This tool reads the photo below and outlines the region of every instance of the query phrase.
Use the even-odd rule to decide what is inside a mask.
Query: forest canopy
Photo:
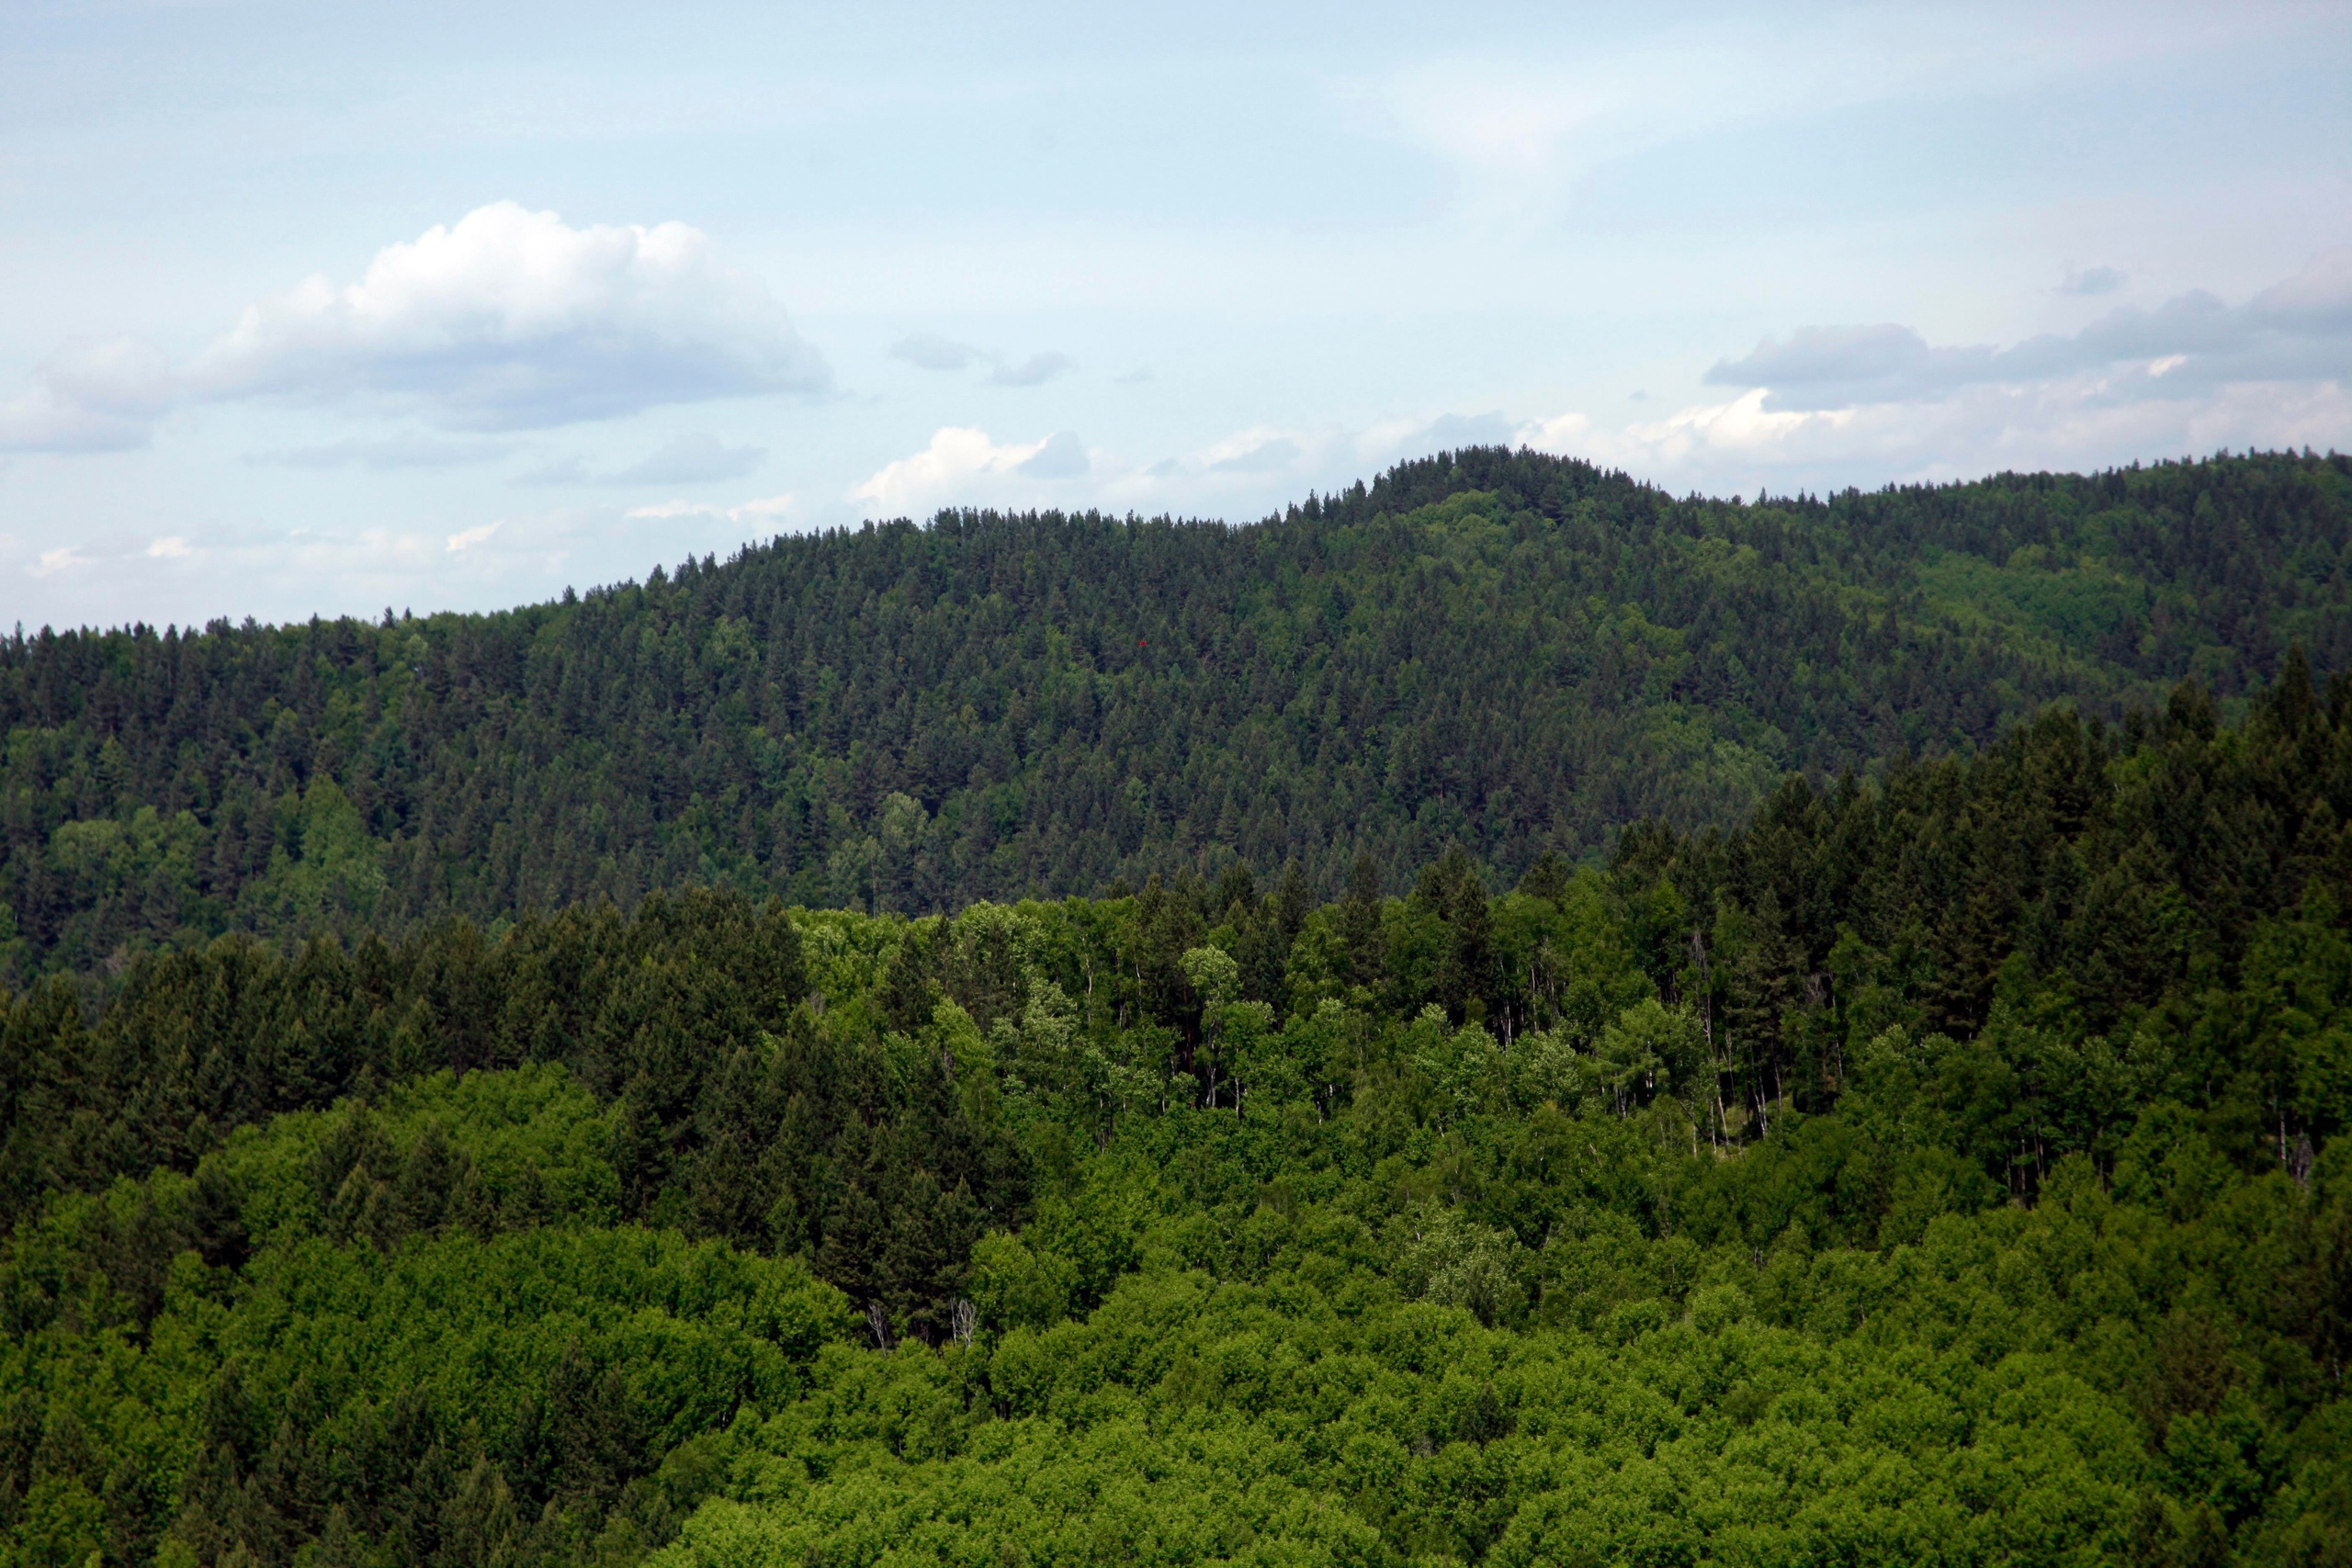
[[[1815,780],[1982,748],[2056,701],[2111,723],[2191,679],[2233,716],[2298,644],[2319,670],[2352,666],[2352,458],[2281,454],[1829,495],[1679,500],[1585,462],[1474,447],[1418,462],[1247,526],[1107,516],[962,512],[773,542],[623,585],[496,615],[22,635],[0,640],[0,968],[19,982],[245,931],[275,939],[401,931],[456,915],[481,924],[696,885],[797,904],[921,915],[1030,897],[1091,896],[1231,863],[1299,867],[1313,897],[1335,897],[1363,854],[1393,894],[1453,844],[1512,879],[1549,852],[1590,864],[1635,820],[1729,829],[1796,771]]]
[[[0,643],[0,1568],[1024,1568],[1087,1564],[2352,1564],[2352,576],[2351,459],[2285,454],[1836,495],[1679,500],[1582,463],[1470,448],[1250,525],[971,512],[791,539],[503,615],[18,635]]]

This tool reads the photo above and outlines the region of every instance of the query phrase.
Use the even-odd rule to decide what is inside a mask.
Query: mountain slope
[[[1629,831],[1606,871],[1547,860],[1498,897],[1456,849],[1384,900],[1369,861],[1336,906],[1228,872],[1121,898],[978,905],[948,919],[796,909],[709,889],[518,921],[495,938],[463,921],[286,951],[243,936],[135,960],[94,1012],[62,976],[0,1007],[0,1562],[212,1568],[582,1568],[1221,1562],[1498,1568],[1566,1562],[2339,1564],[2352,1558],[2352,677],[2316,691],[2296,656],[2230,727],[2193,684],[2113,730],[2053,712],[1976,753],[1819,793],[1794,780],[1730,834]]]
[[[2227,700],[2262,682],[2298,639],[2322,671],[2352,665],[2352,459],[2285,455],[1767,502],[1682,501],[1576,461],[1477,448],[1429,459],[1252,526],[975,512],[774,543],[625,586],[498,615],[17,637],[0,649],[6,952],[19,976],[219,933],[398,924],[455,911],[481,919],[704,881],[811,903],[917,910],[1021,893],[1091,892],[1161,871],[1300,860],[1313,886],[1335,891],[1354,854],[1410,867],[1453,841],[1509,873],[1547,851],[1589,853],[1624,822],[1657,814],[1689,826],[1735,821],[1791,769],[1826,773],[1913,751],[1971,748],[2053,699],[2110,715],[2193,674]]]

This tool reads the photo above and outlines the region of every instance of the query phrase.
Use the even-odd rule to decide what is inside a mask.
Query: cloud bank
[[[379,253],[357,281],[338,287],[321,276],[246,309],[233,328],[182,367],[170,367],[158,350],[130,341],[69,347],[40,367],[33,389],[0,408],[0,450],[107,450],[144,446],[157,423],[175,408],[205,402],[267,399],[406,413],[447,431],[524,431],[634,413],[651,407],[749,395],[820,396],[832,389],[831,370],[757,280],[724,264],[705,234],[684,224],[569,227],[557,215],[503,200]]]
[[[148,444],[153,425],[181,400],[182,393],[162,352],[135,339],[120,338],[103,342],[69,344],[37,367],[32,389],[0,406],[0,451],[99,452],[136,449]]]
[[[1876,403],[1939,401],[1972,387],[2018,387],[2082,377],[2101,377],[2101,389],[2117,400],[2188,398],[2236,383],[2336,381],[2352,376],[2352,248],[2323,254],[2297,275],[2233,307],[2203,290],[2179,296],[2154,310],[2117,309],[2074,335],[2044,334],[2004,349],[1986,345],[1932,347],[1912,328],[1896,324],[1803,327],[1783,340],[1766,339],[1742,359],[1720,361],[1706,373],[1709,384],[1763,390],[1768,412],[1832,410]]]
[[[1250,515],[1378,470],[1394,461],[1473,445],[1523,446],[1600,462],[1668,487],[1726,493],[1967,477],[2005,468],[2070,468],[2251,446],[2352,445],[2352,252],[2332,252],[2235,305],[2199,290],[2153,307],[2113,308],[2079,331],[1997,344],[1936,345],[1905,323],[1804,326],[1716,363],[1702,380],[1726,395],[1690,400],[1659,417],[1604,421],[1577,409],[1544,417],[1457,411],[1352,427],[1306,423],[1253,425],[1171,456],[1086,450],[1074,436],[1025,445],[1001,445],[976,427],[941,428],[924,449],[887,466],[851,493],[876,512],[918,513],[936,504],[1072,504]],[[2072,293],[2099,295],[2122,288],[2120,273],[2097,268],[2068,275]]]

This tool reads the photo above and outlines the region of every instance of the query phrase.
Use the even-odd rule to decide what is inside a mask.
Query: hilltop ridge
[[[1428,863],[1451,842],[1510,875],[1547,851],[1589,858],[1630,820],[1728,825],[1793,770],[1823,777],[1907,754],[1965,751],[2053,701],[2109,719],[2194,677],[2231,706],[2300,641],[2321,671],[2352,666],[2352,458],[2287,454],[1810,497],[1680,501],[1586,462],[1474,447],[1418,461],[1252,525],[965,510],[748,547],[736,556],[505,613],[17,636],[0,646],[0,784],[9,803],[0,862],[0,946],[19,976],[242,930],[281,934],[462,915],[483,919],[700,882],[816,905],[918,911],[1022,894],[1088,893],[1237,859],[1270,870],[1293,860],[1328,895],[1359,852],[1394,868]]]

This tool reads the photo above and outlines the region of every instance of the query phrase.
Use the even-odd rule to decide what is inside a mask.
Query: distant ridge
[[[1250,525],[970,510],[772,542],[632,583],[494,615],[20,636],[0,645],[6,842],[0,852],[0,953],[17,977],[243,929],[278,934],[462,914],[482,919],[700,882],[811,904],[916,910],[1297,860],[1317,889],[1336,892],[1359,851],[1395,869],[1424,864],[1453,842],[1509,875],[1548,851],[1590,855],[1628,822],[1658,815],[1688,827],[1735,821],[1790,771],[1868,770],[1901,754],[1971,748],[2052,701],[2110,718],[2193,678],[2230,705],[2300,643],[2321,672],[2352,667],[2352,457],[2281,454],[1754,502],[1679,499],[1582,461],[1471,447],[1418,461]]]

